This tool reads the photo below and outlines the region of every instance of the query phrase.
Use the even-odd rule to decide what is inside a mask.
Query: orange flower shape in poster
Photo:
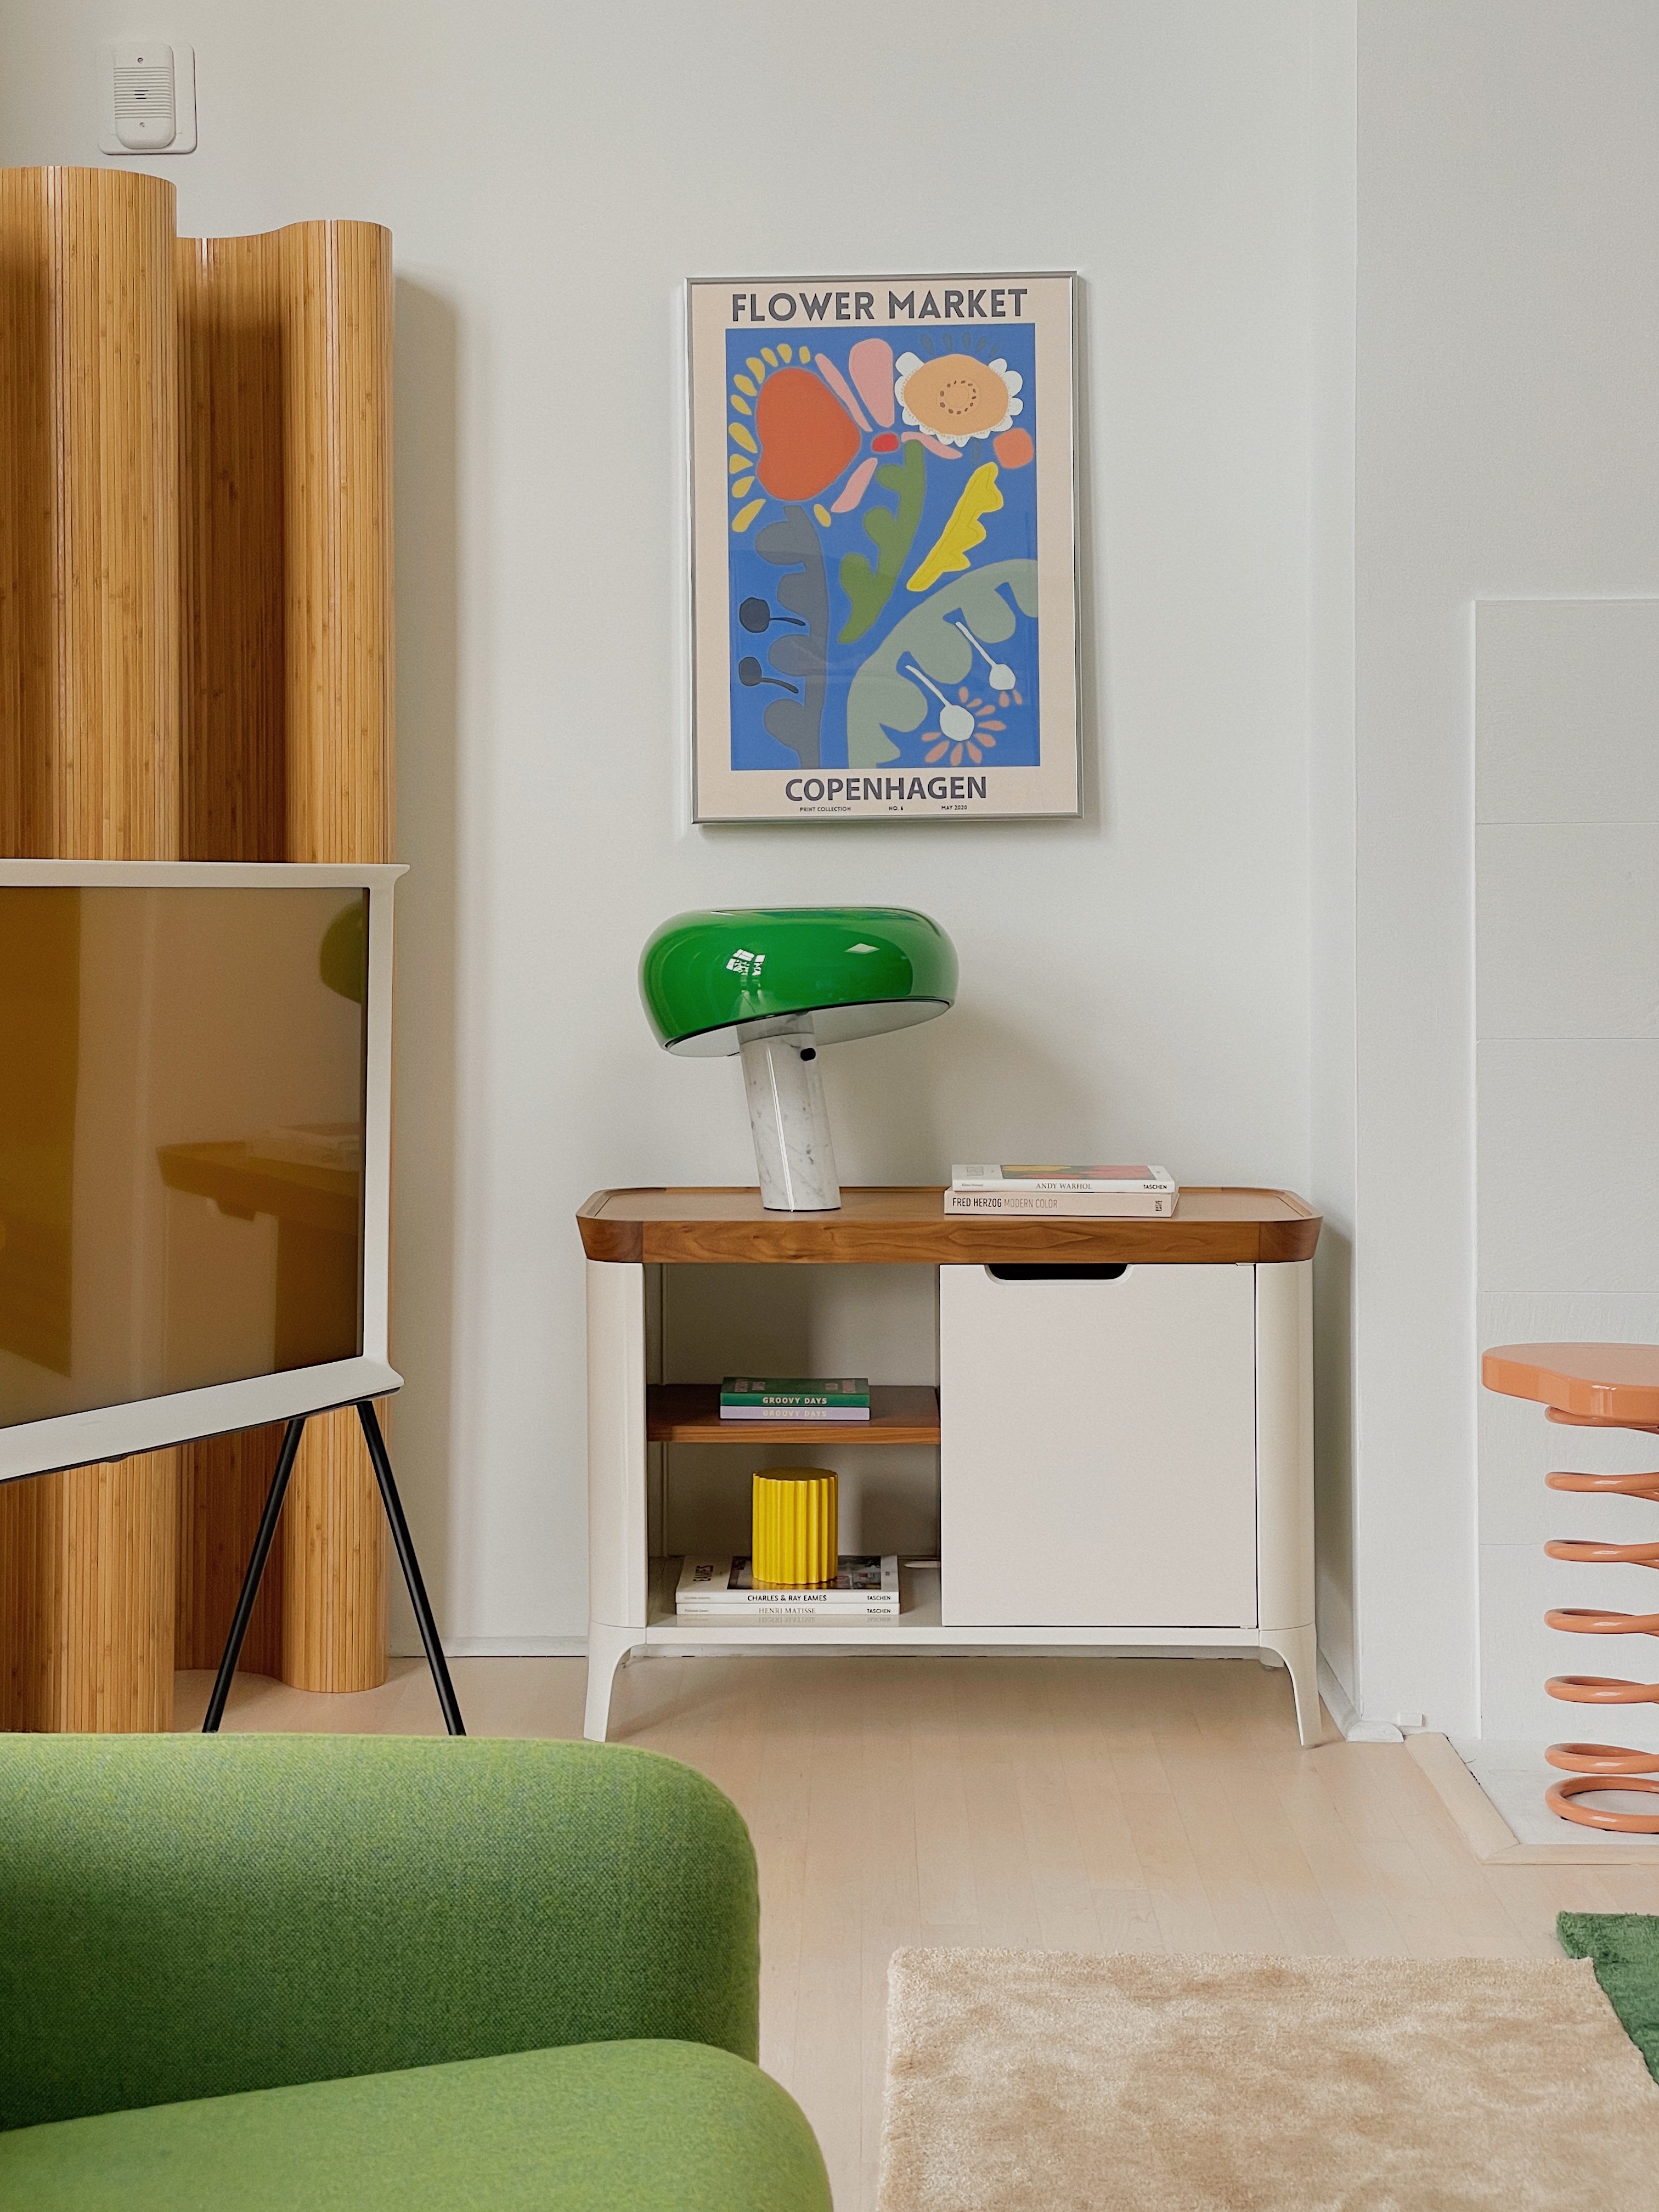
[[[967,684],[958,688],[959,712],[966,712],[973,717],[973,735],[957,742],[938,732],[926,732],[921,741],[926,749],[923,757],[927,764],[939,763],[948,755],[951,767],[960,767],[965,756],[974,764],[981,763],[985,750],[994,750],[997,737],[1007,726],[995,716],[998,702],[971,696]]]

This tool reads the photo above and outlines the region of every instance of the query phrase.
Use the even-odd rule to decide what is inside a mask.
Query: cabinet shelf
[[[648,1442],[746,1446],[783,1443],[803,1446],[875,1444],[938,1444],[941,1435],[937,1389],[927,1385],[872,1385],[869,1422],[836,1420],[721,1420],[719,1384],[665,1384],[647,1388],[647,1434]]]

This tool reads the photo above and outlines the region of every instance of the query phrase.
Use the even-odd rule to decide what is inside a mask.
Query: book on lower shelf
[[[1166,1168],[1148,1164],[1122,1165],[953,1165],[951,1187],[945,1193],[944,1211],[948,1214],[1066,1218],[1169,1218],[1178,1204],[1179,1188]]]
[[[726,1376],[720,1386],[720,1414],[721,1420],[868,1422],[871,1418],[869,1384],[865,1377],[825,1378]]]
[[[842,1555],[834,1583],[823,1585],[781,1588],[754,1585],[750,1555],[688,1556],[682,1561],[674,1609],[682,1617],[721,1618],[896,1617],[901,1609],[897,1555]]]

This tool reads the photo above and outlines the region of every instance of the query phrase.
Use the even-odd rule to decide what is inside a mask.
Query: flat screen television
[[[0,1480],[131,1454],[381,1395],[399,1387],[387,1352],[392,892],[398,866],[0,860]]]

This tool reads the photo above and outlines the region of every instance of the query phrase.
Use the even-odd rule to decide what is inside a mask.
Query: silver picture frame
[[[696,823],[1075,819],[1082,811],[1078,518],[1078,277],[1073,270],[1017,273],[690,278],[685,298],[689,419],[692,818]]]

